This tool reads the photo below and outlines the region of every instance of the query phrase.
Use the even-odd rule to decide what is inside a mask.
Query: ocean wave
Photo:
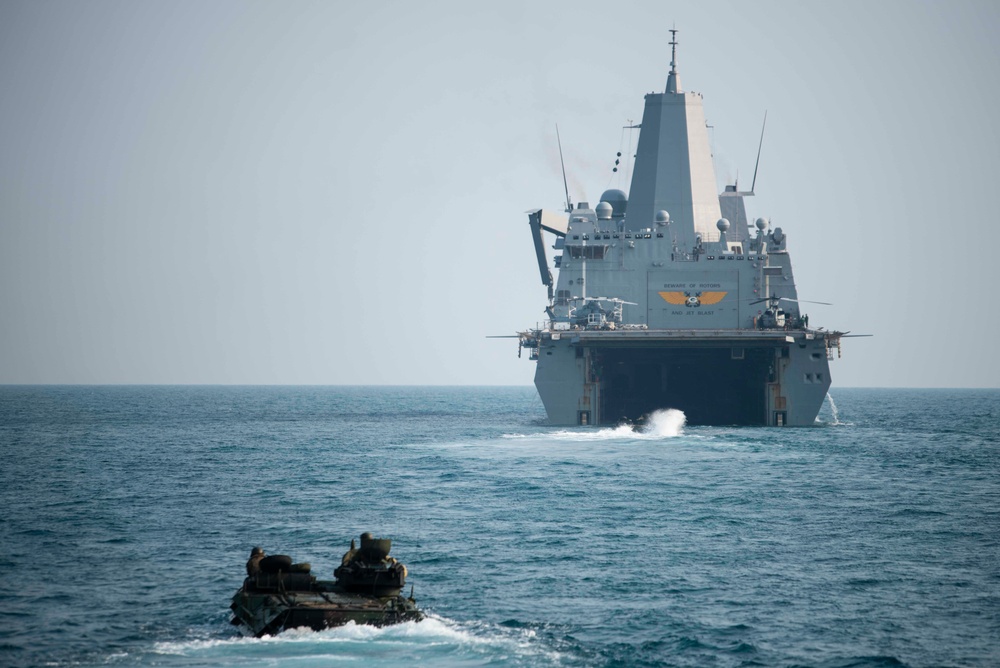
[[[171,664],[172,657],[185,664],[204,661],[219,665],[236,665],[264,660],[270,665],[292,666],[303,665],[326,665],[337,662],[364,662],[365,666],[398,665],[403,662],[430,665],[465,665],[493,660],[498,654],[508,657],[507,665],[557,665],[562,662],[560,653],[542,643],[533,629],[511,629],[490,625],[468,625],[437,616],[430,616],[419,622],[408,622],[384,627],[350,624],[320,631],[300,628],[287,630],[277,635],[260,638],[241,636],[155,643],[155,662]]]

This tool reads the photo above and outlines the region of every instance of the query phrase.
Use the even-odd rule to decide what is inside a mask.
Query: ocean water
[[[1000,390],[834,390],[815,427],[795,429],[686,427],[677,413],[665,413],[642,435],[627,429],[567,429],[544,426],[544,413],[532,388],[242,387],[0,387],[0,665],[221,666],[396,666],[1000,666]],[[229,624],[228,600],[242,582],[245,559],[254,544],[313,564],[314,574],[328,577],[352,538],[365,531],[394,538],[393,554],[405,563],[426,621],[379,629],[352,625],[320,632],[295,630],[255,640]]]

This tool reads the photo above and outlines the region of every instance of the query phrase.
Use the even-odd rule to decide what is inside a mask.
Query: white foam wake
[[[637,427],[626,424],[594,431],[587,429],[565,430],[528,435],[520,434],[504,434],[504,438],[512,439],[519,438],[537,438],[576,441],[631,440],[658,440],[680,436],[686,423],[686,416],[682,411],[675,409],[660,409],[650,414],[644,425]]]
[[[353,624],[320,631],[293,629],[265,638],[236,637],[156,643],[154,650],[157,663],[171,665],[174,657],[189,666],[191,662],[224,666],[254,663],[290,667],[358,663],[374,668],[412,663],[425,665],[460,666],[486,664],[500,656],[514,657],[530,665],[560,665],[559,653],[538,640],[533,629],[514,630],[488,626],[464,625],[432,615],[420,622],[409,622],[380,628]]]

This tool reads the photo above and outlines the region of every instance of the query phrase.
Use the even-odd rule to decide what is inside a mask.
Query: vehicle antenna
[[[562,170],[562,174],[564,182],[564,186],[566,197],[566,212],[572,212],[572,205],[568,191],[568,186],[566,177],[566,173],[561,146],[561,141],[558,129],[558,124],[556,124],[557,138],[557,142],[559,147],[560,159]]]
[[[766,126],[767,109],[765,112],[762,126],[762,130],[758,150],[758,154],[757,159],[755,165],[755,170],[750,193],[752,194],[756,191],[754,190],[757,173],[762,146],[762,144],[764,133],[764,129]]]

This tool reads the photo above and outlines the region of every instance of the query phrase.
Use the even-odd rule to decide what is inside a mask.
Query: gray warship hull
[[[541,281],[549,289],[545,325],[518,333],[520,346],[536,363],[535,384],[552,425],[596,425],[639,420],[657,410],[671,408],[683,411],[689,424],[718,425],[804,426],[813,424],[830,387],[829,361],[840,354],[841,332],[810,327],[797,295],[786,233],[762,217],[749,224],[744,199],[755,194],[732,185],[718,193],[701,94],[682,91],[676,69],[676,40],[665,92],[647,94],[639,133],[629,195],[620,190],[606,190],[594,210],[585,202],[572,203],[567,187],[565,214],[533,209],[528,215]],[[550,266],[544,235],[552,235],[557,254]]]
[[[557,425],[615,424],[637,420],[660,409],[673,408],[684,412],[688,425],[806,426],[813,424],[830,387],[826,337],[807,332],[660,330],[620,331],[582,331],[576,332],[538,332],[535,383],[550,422]]]

